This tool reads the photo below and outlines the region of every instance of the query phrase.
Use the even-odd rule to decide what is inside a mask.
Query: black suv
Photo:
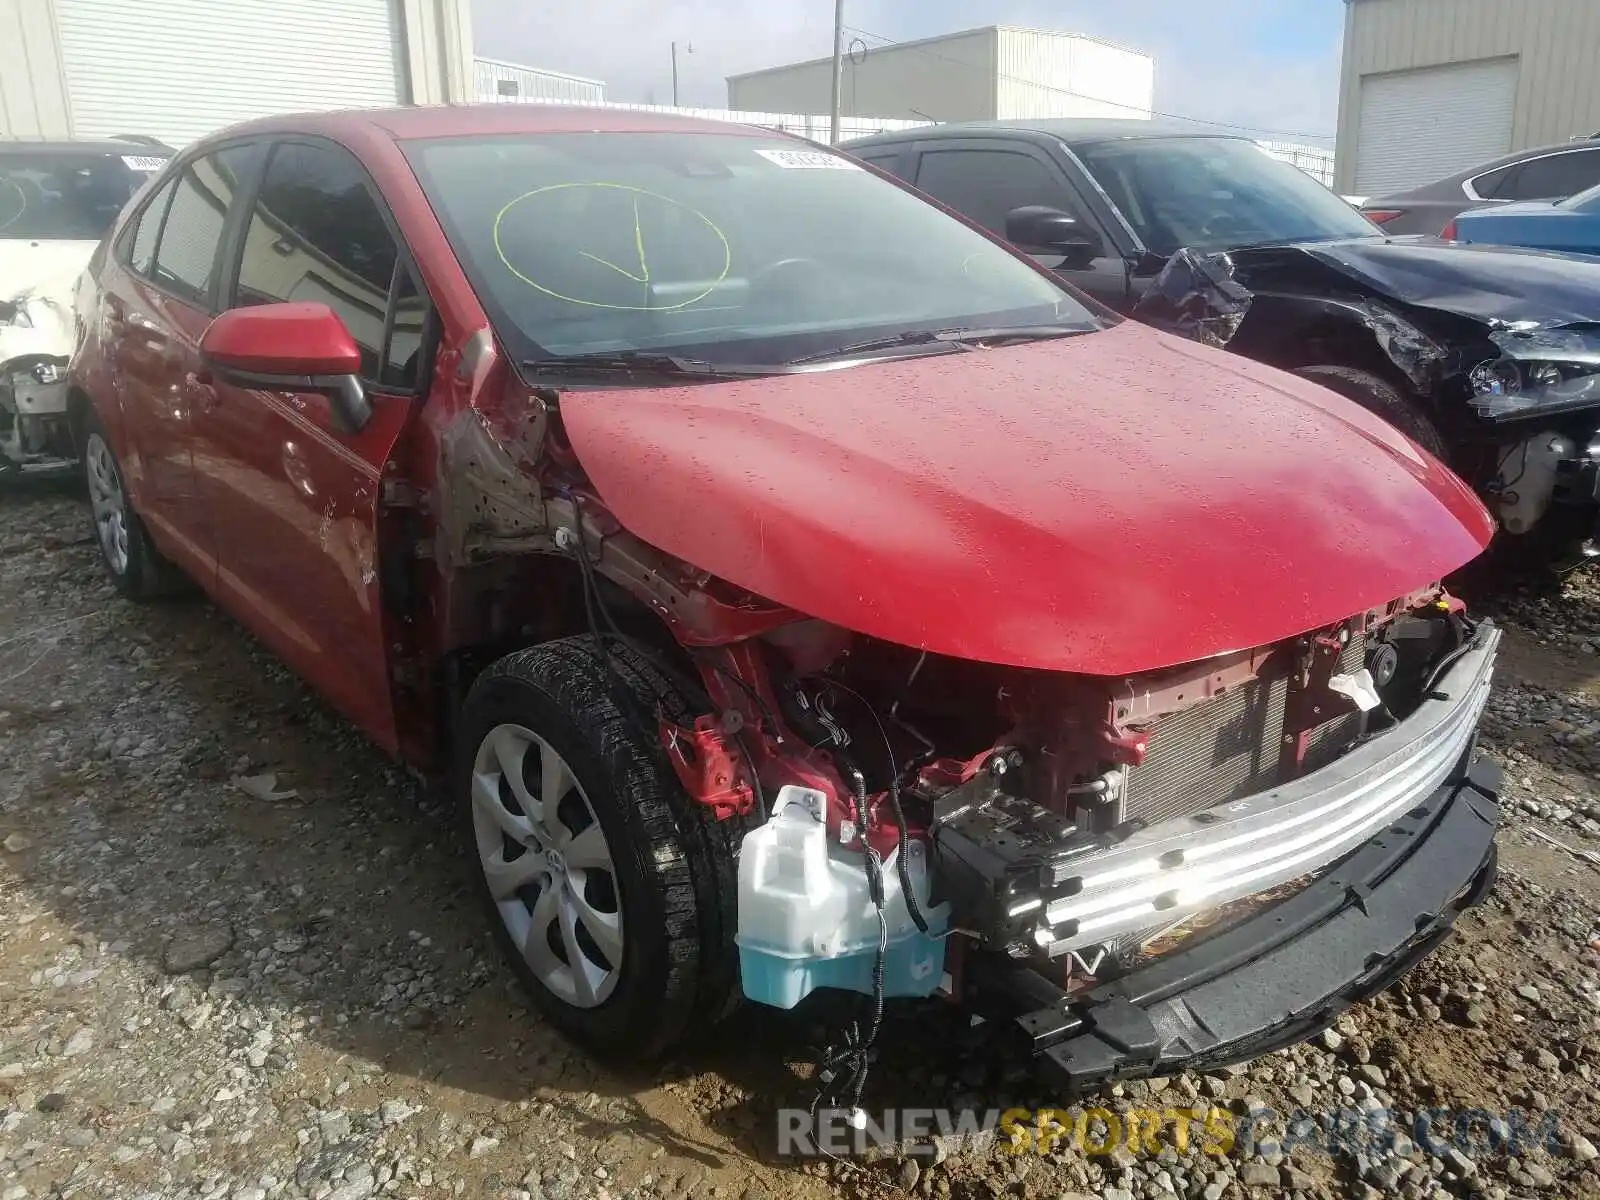
[[[1600,554],[1600,541],[1590,538],[1600,492],[1600,261],[1524,250],[1447,243],[1430,236],[1391,237],[1327,187],[1248,139],[1161,121],[1043,119],[925,126],[846,142],[842,148],[1009,241],[1105,305],[1156,327],[1189,336],[1317,381],[1382,416],[1473,482],[1505,531],[1529,550],[1536,544],[1524,536],[1538,526],[1537,561],[1578,548]]]

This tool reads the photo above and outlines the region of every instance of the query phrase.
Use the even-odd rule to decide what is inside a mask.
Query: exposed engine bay
[[[1105,980],[1190,935],[1180,931],[1211,906],[1154,898],[1147,923],[1123,921],[1103,938],[1067,909],[1096,860],[1135,835],[1218,809],[1314,772],[1413,713],[1441,665],[1467,641],[1469,625],[1458,603],[1437,587],[1304,637],[1138,678],[1108,680],[948,659],[867,639],[815,622],[792,623],[716,655],[724,660],[709,671],[726,709],[687,728],[663,724],[663,743],[689,792],[726,818],[768,801],[773,819],[746,838],[739,931],[749,995],[788,1007],[814,984],[870,990],[872,971],[811,974],[817,962],[893,948],[917,935],[940,947],[936,971],[913,956],[877,984],[890,996],[960,992],[962,963],[974,951],[1023,961],[1074,987]],[[823,846],[829,863],[799,866]],[[781,987],[763,983],[768,971],[779,972]],[[786,840],[781,827],[793,820],[798,834]],[[875,908],[891,909],[879,930]]]
[[[732,935],[744,997],[788,1009],[815,993],[870,997],[869,1015],[825,1054],[821,1078],[836,1100],[856,1094],[886,999],[944,997],[977,1014],[1030,1004],[1058,1050],[1063,1007],[1170,969],[1236,935],[1267,949],[1250,926],[1334,879],[1329,869],[1370,849],[1396,820],[1454,786],[1486,697],[1498,631],[1471,620],[1437,580],[1488,540],[1489,518],[1458,479],[1392,445],[1380,451],[1398,470],[1349,486],[1345,521],[1307,510],[1292,545],[1273,542],[1303,495],[1275,490],[1258,505],[1230,484],[1226,507],[1255,535],[1198,555],[1216,527],[1199,521],[1190,540],[1140,547],[1143,527],[1091,470],[1034,490],[997,455],[930,486],[910,468],[929,429],[959,444],[960,406],[934,408],[892,456],[880,428],[815,418],[821,398],[771,397],[773,387],[810,396],[818,377],[797,374],[756,385],[630,390],[625,407],[537,387],[507,410],[522,423],[502,430],[469,412],[444,431],[432,510],[438,521],[418,550],[451,574],[451,640],[516,645],[585,633],[607,647],[622,696],[648,660],[657,700],[631,709],[636,732],[655,740],[738,880]],[[1011,575],[962,550],[997,512],[1007,515],[994,537],[1038,544],[1029,569]],[[875,509],[857,505],[837,461],[862,462],[872,453]],[[721,422],[764,435],[712,452],[704,432]],[[1228,561],[1223,604],[1199,573]],[[1180,478],[1195,465],[1177,455],[1145,466]],[[1364,461],[1372,443],[1355,433],[1337,462]],[[1131,587],[1100,567],[1134,557]],[[1203,472],[1188,487],[1208,495],[1217,475]],[[941,362],[941,387],[969,360]],[[1393,506],[1371,502],[1400,482]],[[1073,456],[1080,429],[1052,458]]]
[[[70,303],[59,297],[37,293],[24,293],[9,301],[0,302],[0,473],[52,471],[70,468],[76,461],[68,410],[66,373],[72,344],[73,320]]]

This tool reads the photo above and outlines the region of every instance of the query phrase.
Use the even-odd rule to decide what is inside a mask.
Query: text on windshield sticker
[[[859,165],[841,156],[818,151],[759,149],[755,152],[778,166],[788,169],[816,169],[861,170]]]

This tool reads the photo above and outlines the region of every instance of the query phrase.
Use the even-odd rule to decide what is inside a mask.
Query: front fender
[[[1368,344],[1402,374],[1421,395],[1432,394],[1450,356],[1449,350],[1399,310],[1370,297],[1312,296],[1264,291],[1254,295],[1254,301],[1229,348],[1246,356],[1288,367],[1312,364],[1307,357],[1307,336],[1349,344]],[[1332,358],[1324,353],[1317,361],[1338,361],[1337,351]]]

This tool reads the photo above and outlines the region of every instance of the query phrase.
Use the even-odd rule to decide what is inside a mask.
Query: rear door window
[[[246,228],[236,287],[237,305],[311,300],[325,304],[340,317],[362,351],[362,378],[378,386],[403,390],[415,389],[428,306],[361,166],[350,152],[331,145],[286,141],[273,149]]]
[[[256,151],[254,145],[239,145],[200,157],[185,166],[175,180],[157,242],[150,279],[159,286],[199,308],[211,310],[213,289],[218,277],[219,254],[226,217],[241,178]]]
[[[176,184],[175,180],[166,183],[146,205],[125,235],[126,243],[125,258],[130,269],[141,276],[148,276],[153,269],[157,242]]]
[[[1600,149],[1568,151],[1526,161],[1495,197],[1517,200],[1553,200],[1568,197],[1600,183]]]
[[[1486,199],[1499,199],[1514,174],[1520,169],[1522,163],[1514,163],[1485,173],[1471,180],[1471,187],[1478,197]]]
[[[859,159],[874,166],[883,171],[904,178],[907,173],[904,168],[902,151],[898,148],[855,154]]]

